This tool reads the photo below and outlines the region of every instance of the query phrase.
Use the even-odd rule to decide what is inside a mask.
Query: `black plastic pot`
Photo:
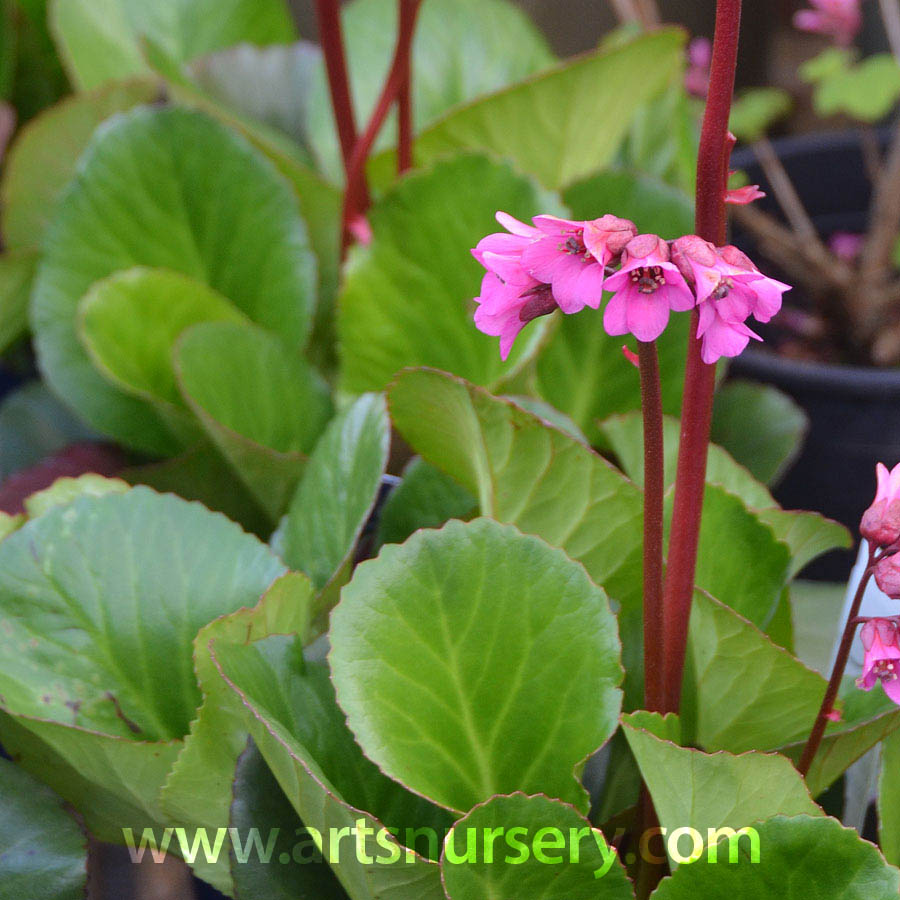
[[[814,509],[847,525],[855,535],[861,515],[873,498],[875,483],[874,466],[880,461],[891,466],[900,460],[900,370],[801,362],[781,358],[765,351],[751,348],[733,363],[730,375],[771,384],[793,397],[810,418],[811,428],[800,458],[773,493],[785,507]],[[857,134],[848,132],[786,139],[775,142],[776,150],[822,236],[838,231],[864,232],[871,189]],[[825,557],[807,573],[813,577],[840,580],[848,575],[855,553],[842,551]],[[743,169],[767,191],[766,181],[751,150],[741,150],[733,156],[733,167]],[[757,256],[749,238],[736,232],[732,240],[752,255]],[[759,206],[777,215],[779,211],[771,193]]]

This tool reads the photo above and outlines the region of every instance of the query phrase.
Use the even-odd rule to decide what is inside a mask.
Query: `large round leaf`
[[[113,388],[95,372],[77,337],[75,323],[78,302],[93,284],[117,271],[141,265],[174,270],[214,288],[254,321],[281,334],[287,343],[300,346],[308,333],[314,304],[315,264],[307,246],[306,230],[290,190],[267,162],[241,138],[200,113],[181,110],[140,108],[113,120],[95,134],[46,238],[46,253],[33,294],[32,322],[42,371],[53,388],[94,427],[136,448],[156,452],[172,450],[172,441],[144,403]]]
[[[449,900],[500,900],[511,897],[521,900],[540,900],[550,897],[572,900],[633,900],[634,893],[614,848],[608,844],[603,835],[572,807],[544,797],[516,794],[496,797],[474,809],[456,823],[446,840],[441,863],[442,877]]]
[[[714,860],[707,851],[696,863],[680,866],[672,877],[664,881],[653,895],[654,900],[767,900],[895,900],[900,890],[900,873],[886,863],[876,847],[862,840],[854,830],[842,827],[837,820],[800,816],[793,818],[777,817],[754,827],[759,839],[756,845],[747,837],[720,843]]]
[[[387,545],[376,560],[360,566],[331,617],[331,660],[338,699],[364,752],[390,775],[450,810],[464,811],[498,793],[544,793],[585,807],[587,797],[572,774],[582,761],[613,735],[621,702],[619,652],[616,624],[603,591],[593,584],[582,567],[548,544],[488,518],[469,523],[451,522],[439,531],[419,531],[402,546]]]
[[[0,693],[3,710],[68,764],[40,770],[43,777],[90,818],[97,791],[153,812],[158,791],[176,750],[195,715],[201,698],[191,661],[192,641],[201,626],[222,615],[253,604],[285,568],[265,546],[228,520],[196,504],[139,487],[125,493],[82,498],[35,518],[0,544]],[[122,813],[118,823],[119,829],[133,823]]]

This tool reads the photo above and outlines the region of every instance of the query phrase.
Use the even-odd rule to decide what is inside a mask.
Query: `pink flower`
[[[604,312],[604,327],[610,335],[632,334],[640,341],[647,342],[655,340],[666,328],[671,310],[684,311],[695,306],[695,299],[678,267],[671,261],[667,243],[655,235],[643,234],[630,239],[622,253],[622,268],[606,280],[606,289],[614,293]]]
[[[865,651],[862,675],[857,680],[857,686],[866,691],[870,691],[880,679],[888,697],[895,703],[900,704],[900,681],[897,676],[900,654],[900,642],[898,642],[898,617],[869,619],[861,630],[861,637]]]
[[[685,88],[689,94],[704,100],[707,96],[709,87],[710,69],[712,54],[712,45],[710,39],[703,37],[696,37],[690,43],[687,50],[688,65],[685,75]]]
[[[540,236],[529,242],[522,254],[522,263],[528,274],[543,283],[551,284],[557,302],[564,313],[577,313],[586,306],[598,309],[603,295],[606,265],[619,255],[627,242],[637,231],[631,222],[609,215],[593,221],[571,221],[543,214],[533,220]]]
[[[479,305],[474,317],[475,326],[485,334],[500,337],[501,358],[506,361],[515,339],[526,324],[536,318],[552,313],[558,308],[550,286],[531,279],[528,284],[505,282],[494,273],[488,271],[483,278],[480,296],[474,299]]]
[[[878,547],[889,547],[900,542],[900,463],[890,471],[881,462],[876,466],[877,486],[876,496],[872,504],[862,517],[860,528],[861,535],[872,544]]]
[[[476,327],[486,334],[500,337],[501,356],[504,360],[508,357],[515,339],[527,323],[533,319],[552,312],[558,307],[548,284],[543,284],[531,277],[522,265],[522,252],[541,233],[537,228],[528,225],[503,212],[497,212],[496,217],[509,233],[496,233],[486,236],[472,251],[473,256],[488,270],[483,279],[480,296],[474,299],[479,305],[474,317]]]
[[[854,261],[859,254],[865,239],[864,235],[848,232],[835,232],[828,240],[828,245],[834,254],[843,260],[849,262]]]
[[[808,0],[813,8],[799,11],[794,15],[794,24],[798,29],[833,37],[838,44],[846,46],[851,44],[862,27],[862,15],[860,7],[860,0]]]
[[[725,197],[725,202],[734,205],[747,205],[765,197],[765,192],[761,191],[758,184],[756,185],[749,185],[739,188],[726,190]]]
[[[695,235],[689,235],[674,241],[672,257],[689,284],[694,285],[698,304],[699,321],[697,337],[702,338],[701,356],[706,363],[713,364],[723,357],[733,357],[742,353],[751,339],[762,340],[745,323],[750,316],[763,323],[767,322],[781,309],[782,295],[790,286],[763,275],[741,251],[731,246],[717,248]]]

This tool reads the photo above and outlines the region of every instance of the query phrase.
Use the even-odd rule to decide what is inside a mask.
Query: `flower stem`
[[[662,603],[663,559],[664,450],[662,401],[658,354],[655,342],[639,342],[638,346],[644,443],[643,601],[643,623],[645,708],[660,712],[663,708],[663,608]]]
[[[833,710],[849,657],[853,641],[859,622],[859,612],[866,589],[874,571],[875,557],[875,548],[870,546],[868,564],[859,584],[851,606],[826,692],[811,733],[797,767],[799,772],[805,777],[808,773],[821,744],[828,721],[828,714]]]
[[[316,0],[315,5],[321,45],[323,50],[333,112],[341,149],[345,170],[347,172],[357,139],[357,135],[346,61],[339,5],[339,0]]]
[[[401,83],[398,94],[398,174],[402,174],[413,167],[413,120],[412,97],[412,53],[410,47],[402,61]],[[407,14],[404,10],[405,4],[403,0],[399,0],[401,17]]]
[[[664,640],[666,711],[678,711],[695,575],[715,380],[715,366],[704,363],[700,355],[701,343],[696,336],[700,316],[695,308],[692,316],[682,409],[682,420],[673,512],[673,522],[664,592]],[[695,228],[699,236],[717,245],[724,245],[726,237],[726,216],[724,200],[731,143],[727,137],[734,83],[740,30],[741,0],[718,0],[709,87],[698,156]]]
[[[368,207],[368,191],[365,168],[372,148],[392,106],[398,98],[410,68],[410,57],[417,15],[421,5],[421,0],[399,0],[399,18],[398,35],[393,59],[382,91],[365,131],[354,147],[347,173],[347,182],[344,203],[344,234],[348,233],[349,227],[356,217],[363,215]],[[411,140],[408,151],[411,157]]]

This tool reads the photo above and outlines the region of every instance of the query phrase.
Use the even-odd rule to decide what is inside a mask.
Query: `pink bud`
[[[874,546],[887,548],[896,544],[900,539],[900,463],[890,471],[881,462],[876,466],[877,482],[877,492],[872,504],[862,517],[859,533]]]
[[[734,205],[747,205],[765,197],[765,192],[761,191],[758,184],[756,185],[749,185],[735,189],[727,190],[725,194],[725,202]]]
[[[875,580],[881,590],[892,599],[900,599],[900,557],[895,554],[882,559],[875,567]]]

